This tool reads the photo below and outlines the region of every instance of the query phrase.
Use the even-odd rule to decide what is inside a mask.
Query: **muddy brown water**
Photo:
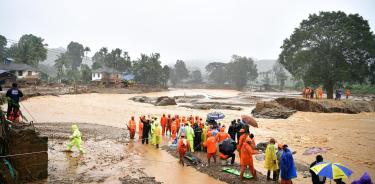
[[[258,142],[268,141],[271,136],[283,143],[287,144],[297,151],[295,158],[300,163],[307,165],[315,160],[315,155],[305,156],[301,154],[309,147],[323,147],[329,149],[324,155],[327,161],[340,162],[346,165],[354,171],[353,177],[349,181],[361,175],[364,171],[368,171],[371,176],[375,176],[375,138],[375,113],[345,114],[339,114],[335,113],[329,114],[320,113],[298,112],[288,119],[284,120],[258,119],[259,129],[252,129]],[[21,108],[30,112],[33,117],[24,112],[29,119],[33,119],[37,122],[87,122],[116,127],[125,128],[125,124],[132,115],[138,116],[148,114],[160,116],[162,114],[197,115],[205,117],[207,113],[216,110],[204,110],[188,109],[176,106],[156,107],[150,104],[139,103],[128,100],[132,96],[142,95],[155,97],[160,96],[195,95],[200,94],[211,97],[222,98],[224,102],[230,98],[243,95],[239,91],[229,90],[188,89],[184,90],[177,89],[172,91],[140,94],[90,94],[35,97],[22,102]],[[145,170],[148,174],[168,183],[174,183],[174,177],[186,172],[198,177],[201,173],[188,168],[180,168],[177,163],[170,162],[170,164],[155,161],[150,163]],[[144,157],[150,160],[161,159],[167,162],[174,160],[166,152],[154,149],[150,146],[143,147],[134,144],[132,149],[146,153]],[[227,123],[243,114],[250,114],[252,107],[250,106],[241,111],[221,110],[226,116],[223,122]],[[275,94],[269,93],[251,93],[246,95],[260,96],[269,100],[276,95],[283,95],[279,93]],[[300,172],[297,181],[299,183],[310,183],[310,178],[303,178]],[[255,162],[256,168],[264,173],[263,162]],[[166,164],[175,175],[162,173],[166,170]],[[244,98],[234,102],[243,102],[248,98]],[[143,165],[143,161],[135,164]],[[294,95],[286,92],[284,95]]]

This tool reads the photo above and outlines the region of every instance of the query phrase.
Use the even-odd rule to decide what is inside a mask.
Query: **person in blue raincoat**
[[[72,147],[74,146],[78,147],[77,148],[80,152],[81,153],[85,153],[85,152],[81,146],[82,141],[81,137],[82,135],[80,131],[79,130],[78,126],[75,124],[74,123],[71,127],[72,131],[72,135],[70,137],[70,142],[67,146],[67,151],[71,151]]]
[[[280,168],[281,184],[292,184],[292,179],[297,177],[296,168],[295,166],[292,152],[290,151],[287,145],[284,145],[283,147],[283,151],[280,163]]]

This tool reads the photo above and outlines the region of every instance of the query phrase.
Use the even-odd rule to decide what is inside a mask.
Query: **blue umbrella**
[[[226,116],[222,113],[220,112],[212,112],[207,114],[207,119],[210,120],[217,120],[222,119]]]

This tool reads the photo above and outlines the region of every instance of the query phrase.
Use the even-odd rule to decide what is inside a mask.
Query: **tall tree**
[[[170,69],[168,65],[164,65],[163,69],[162,70],[162,86],[165,88],[167,88],[168,81],[170,77]]]
[[[276,78],[277,82],[280,87],[281,92],[282,91],[285,85],[285,81],[288,79],[287,74],[284,68],[279,62],[280,61],[275,61],[277,62],[273,65],[272,70]]]
[[[208,73],[209,80],[213,81],[214,83],[218,85],[223,85],[226,81],[227,83],[228,78],[226,74],[227,74],[226,69],[227,64],[225,63],[215,62],[211,62],[213,63],[209,63],[205,68]]]
[[[90,82],[92,78],[92,72],[90,68],[87,64],[82,64],[81,67],[80,72],[81,70],[81,79],[83,83],[87,83],[86,84]]]
[[[102,68],[104,65],[105,67],[106,57],[108,57],[108,49],[106,47],[102,47],[100,50],[95,53],[92,59],[93,61],[92,69],[95,70],[95,69]]]
[[[327,97],[333,99],[333,92],[336,85],[341,82],[364,82],[369,76],[371,72],[371,65],[374,65],[375,55],[375,40],[370,28],[367,20],[357,14],[351,14],[347,15],[343,12],[339,11],[337,12],[322,12],[310,15],[307,20],[303,20],[290,37],[286,39],[281,47],[282,51],[278,58],[280,62],[292,75],[298,79],[302,79],[307,85],[311,84],[318,85],[322,84],[327,91]]]
[[[189,72],[184,61],[180,60],[177,60],[174,66],[174,68],[175,72],[176,76],[175,75],[177,82],[178,83],[183,82],[181,81],[189,77]]]
[[[74,41],[70,42],[67,48],[67,53],[66,51],[67,56],[70,60],[71,61],[70,65],[71,64],[70,68],[73,70],[77,70],[80,66],[82,62],[82,60],[84,56],[84,49],[83,45],[77,42],[72,42]]]
[[[252,59],[251,58],[234,55],[233,55],[231,60],[228,64],[227,66],[227,70],[230,81],[234,83],[234,84],[237,89],[241,89],[246,86],[247,82],[250,80],[254,80],[256,79],[258,75],[256,65]]]
[[[2,62],[5,57],[6,59],[6,49],[7,41],[6,37],[5,37],[1,35],[0,36],[0,62]]]
[[[31,34],[26,34],[21,37],[17,44],[13,44],[9,49],[9,54],[15,61],[15,62],[27,64],[32,66],[37,67],[39,63],[45,60],[47,56],[47,50],[45,47],[48,45],[43,43],[44,39],[40,37],[35,36]]]
[[[202,82],[202,74],[200,70],[198,69],[191,72],[191,78],[193,83],[197,83],[198,84]]]
[[[163,72],[160,60],[160,54],[158,53],[154,53],[156,54],[152,54],[149,56],[141,53],[141,57],[133,62],[133,65],[132,70],[135,77],[135,81],[142,84],[153,85],[153,86],[160,85],[162,81],[162,74]]]

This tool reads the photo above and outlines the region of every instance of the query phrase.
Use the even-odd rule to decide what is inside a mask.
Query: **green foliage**
[[[234,84],[237,89],[241,89],[247,85],[248,80],[255,80],[258,76],[256,65],[252,59],[250,58],[233,55],[231,60],[227,65],[227,73],[229,77],[229,80],[234,83]]]
[[[184,61],[180,60],[177,60],[174,66],[173,71],[172,73],[171,71],[171,81],[173,86],[174,86],[178,83],[180,83],[185,79],[189,77],[189,72]]]
[[[133,62],[133,74],[135,77],[135,81],[138,83],[149,85],[154,85],[152,86],[160,85],[162,81],[163,71],[160,60],[160,54],[158,53],[154,53],[156,54],[152,54],[149,56],[141,53],[141,57]]]
[[[92,72],[89,66],[85,64],[82,64],[81,67],[80,71],[81,73],[81,79],[83,83],[87,83],[86,84],[90,82],[92,78]]]
[[[121,49],[117,48],[113,50],[109,53],[107,48],[105,47],[104,47],[94,54],[93,59],[93,64],[92,69],[96,69],[100,68],[104,66],[115,69],[115,70],[123,72],[129,72],[131,69],[131,61],[130,57],[127,52],[123,52]]]
[[[39,63],[40,62],[45,60],[47,56],[47,49],[44,47],[48,45],[47,44],[43,44],[44,39],[40,37],[35,36],[31,34],[26,34],[21,37],[17,44],[13,44],[9,49],[8,51],[8,55],[15,60],[15,62],[27,64],[32,66],[37,67]]]
[[[284,86],[285,86],[285,82],[288,78],[286,72],[284,68],[279,62],[278,60],[273,66],[272,70],[275,75],[277,82],[280,87],[280,90],[283,90]]]
[[[66,54],[70,62],[68,68],[70,68],[73,70],[77,70],[80,65],[81,65],[84,55],[84,49],[83,45],[77,42],[72,42],[74,41],[70,42],[67,48],[67,50]]]
[[[345,88],[347,88],[351,90],[351,93],[356,94],[375,94],[375,85],[366,85],[355,84],[355,85],[348,86]]]
[[[192,81],[190,81],[194,83],[198,83],[198,84],[202,82],[202,74],[200,70],[199,69],[197,70],[192,71],[191,76]]]
[[[224,85],[224,83],[228,81],[228,77],[226,75],[226,65],[228,64],[224,63],[216,62],[211,62],[213,63],[209,63],[205,68],[208,73],[208,76],[209,80],[213,81],[216,85]]]
[[[6,37],[5,37],[1,35],[0,36],[0,61],[3,61],[4,58],[6,58],[6,48],[7,42]]]
[[[165,88],[167,88],[168,81],[170,76],[170,68],[166,65],[165,64],[162,70],[162,78],[161,76],[162,82],[162,86]]]
[[[286,39],[281,47],[282,51],[278,58],[280,62],[295,78],[301,79],[308,85],[313,84],[318,85],[322,84],[327,90],[328,98],[333,98],[333,89],[338,82],[363,82],[374,73],[375,66],[375,39],[371,31],[367,20],[357,14],[351,14],[347,15],[343,12],[337,12],[320,12],[319,15],[315,14],[310,15],[307,20],[303,20],[298,28],[296,28],[290,38]]]

